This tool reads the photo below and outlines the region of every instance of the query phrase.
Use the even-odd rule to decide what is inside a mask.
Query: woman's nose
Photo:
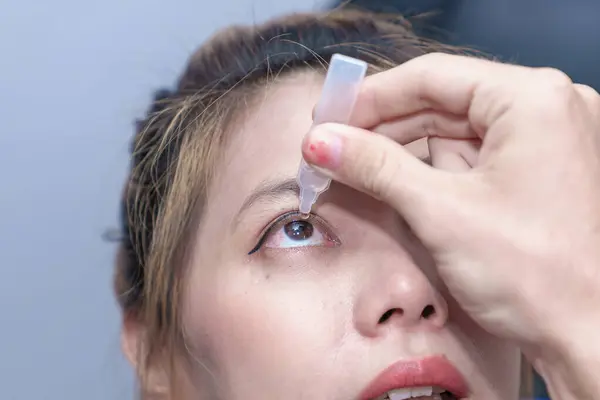
[[[414,262],[404,259],[400,265],[371,269],[372,273],[361,285],[361,290],[358,295],[354,315],[355,326],[361,334],[372,337],[388,331],[390,327],[432,330],[438,329],[444,326],[447,320],[447,303],[438,291]]]

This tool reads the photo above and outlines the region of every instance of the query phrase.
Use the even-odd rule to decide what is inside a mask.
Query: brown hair
[[[174,373],[174,355],[182,341],[179,304],[182,291],[182,280],[189,241],[205,203],[214,168],[239,111],[259,88],[281,76],[303,69],[325,70],[328,61],[335,52],[368,61],[372,72],[392,67],[424,53],[444,49],[418,39],[411,31],[409,23],[400,18],[349,10],[335,10],[331,12],[288,16],[259,26],[230,28],[217,34],[192,56],[174,91],[163,90],[158,93],[145,119],[138,122],[131,152],[132,163],[123,194],[121,219],[123,239],[118,252],[115,279],[115,290],[124,314],[137,320],[144,326],[145,337],[140,355],[141,379],[145,368],[158,357],[168,357],[167,371]]]

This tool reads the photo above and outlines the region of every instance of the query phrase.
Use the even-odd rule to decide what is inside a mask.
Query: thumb
[[[427,227],[435,226],[440,235],[440,227],[457,222],[448,220],[456,219],[456,209],[464,176],[436,169],[411,154],[404,147],[385,136],[361,129],[344,125],[328,123],[316,126],[306,135],[302,147],[303,156],[307,163],[314,166],[327,175],[336,180],[387,203],[398,211],[418,234],[426,234]]]

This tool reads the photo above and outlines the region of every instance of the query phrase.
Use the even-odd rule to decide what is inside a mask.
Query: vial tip
[[[310,217],[310,213],[306,213],[302,212],[300,214],[300,218],[305,220],[309,218]]]
[[[301,193],[299,205],[299,210],[300,214],[308,216],[310,213],[312,207],[311,194],[313,193],[302,192],[304,193]]]

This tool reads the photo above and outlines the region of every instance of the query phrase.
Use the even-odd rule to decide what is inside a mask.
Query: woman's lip
[[[435,356],[419,360],[405,361],[401,361],[391,365],[376,377],[362,393],[359,397],[360,400],[371,400],[380,396],[393,389],[412,387],[421,387],[436,386],[449,391],[459,398],[466,398],[469,394],[469,389],[465,379],[455,366],[446,358],[442,356]]]

